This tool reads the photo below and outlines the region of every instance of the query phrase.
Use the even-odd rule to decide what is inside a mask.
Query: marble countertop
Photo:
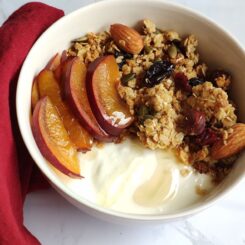
[[[28,195],[24,207],[24,218],[26,227],[39,239],[42,244],[49,245],[78,245],[76,244],[103,245],[113,244],[122,245],[126,244],[131,245],[138,244],[142,245],[161,244],[174,245],[178,244],[185,245],[229,245],[233,244],[240,245],[245,244],[245,178],[230,194],[223,199],[219,201],[212,207],[192,217],[176,222],[152,226],[130,226],[110,224],[93,218],[82,212],[70,204],[53,190],[40,191]],[[172,0],[174,2],[181,3],[207,15],[223,26],[240,40],[245,46],[245,34],[244,30],[245,16],[245,0],[237,0]],[[95,0],[48,0],[40,2],[44,2],[65,10],[68,13]],[[24,0],[0,0],[0,24],[17,8],[28,1]]]

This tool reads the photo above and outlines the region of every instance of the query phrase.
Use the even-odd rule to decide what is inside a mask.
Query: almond
[[[110,28],[110,32],[113,39],[116,44],[117,45],[123,50],[129,53],[134,54],[139,54],[142,49],[143,49],[144,45],[143,40],[140,34],[135,30],[127,26],[120,24],[112,24]]]
[[[239,123],[237,123],[232,127],[233,131],[228,137],[228,138],[224,144],[223,140],[221,140],[214,144],[211,149],[211,154],[212,158],[217,160],[229,157],[241,151],[245,148],[245,124]]]

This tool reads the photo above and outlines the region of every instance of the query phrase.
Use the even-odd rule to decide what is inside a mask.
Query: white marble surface
[[[245,179],[234,190],[233,192],[218,202],[211,208],[197,215],[182,221],[154,226],[138,226],[130,227],[119,225],[111,224],[98,220],[83,213],[74,207],[52,190],[42,191],[31,194],[26,199],[24,210],[25,225],[44,245],[54,245],[58,244],[69,245],[85,244],[92,245],[109,245],[113,244],[122,245],[126,244],[131,245],[137,244],[144,245],[159,244],[174,245],[187,245],[191,244],[196,245],[232,245],[230,244],[240,245],[245,244]],[[245,0],[174,0],[174,2],[182,3],[207,15],[215,20],[231,32],[245,45],[245,34],[244,30],[245,16]],[[96,2],[93,0],[48,0],[42,1],[63,9],[67,13],[91,2]],[[29,1],[23,0],[0,0],[0,24],[5,20],[8,15],[12,13],[14,9]]]

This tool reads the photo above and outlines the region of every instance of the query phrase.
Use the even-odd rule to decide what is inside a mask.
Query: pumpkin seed
[[[157,28],[156,29],[155,33],[158,34],[163,33],[163,31],[161,29]]]
[[[178,51],[177,52],[177,48],[173,43],[168,49],[168,51],[167,51],[170,58],[174,58],[172,59],[176,58]]]
[[[125,86],[127,86],[129,81],[135,78],[136,74],[134,73],[129,73],[131,74],[124,75],[121,80],[122,84]]]
[[[144,116],[149,114],[149,108],[147,106],[143,105],[141,105],[138,110],[138,114],[137,112],[138,116],[138,117],[142,118],[146,117]]]
[[[155,117],[151,114],[153,113],[152,109],[144,105],[141,105],[138,109],[137,113],[140,124],[143,124],[145,120],[149,119],[153,119]]]
[[[85,36],[78,38],[73,40],[72,42],[74,43],[77,42],[87,42],[88,40],[89,39]]]
[[[153,48],[149,46],[145,46],[144,49],[147,54],[149,54],[152,50]]]
[[[153,119],[155,117],[152,115],[147,114],[146,116],[145,114],[144,120],[149,119]]]

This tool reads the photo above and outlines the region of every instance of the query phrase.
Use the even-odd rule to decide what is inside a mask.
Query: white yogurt
[[[78,195],[104,207],[126,213],[149,214],[168,213],[188,206],[200,200],[202,196],[198,195],[196,191],[197,185],[208,192],[214,187],[209,176],[194,173],[190,167],[179,163],[172,153],[162,150],[150,150],[145,148],[139,141],[127,140],[119,144],[107,143],[101,148],[93,147],[93,149],[85,154],[81,153],[79,155],[81,167],[81,174],[86,178],[79,180],[68,179],[67,184],[71,190]],[[183,177],[183,171],[188,173]]]

